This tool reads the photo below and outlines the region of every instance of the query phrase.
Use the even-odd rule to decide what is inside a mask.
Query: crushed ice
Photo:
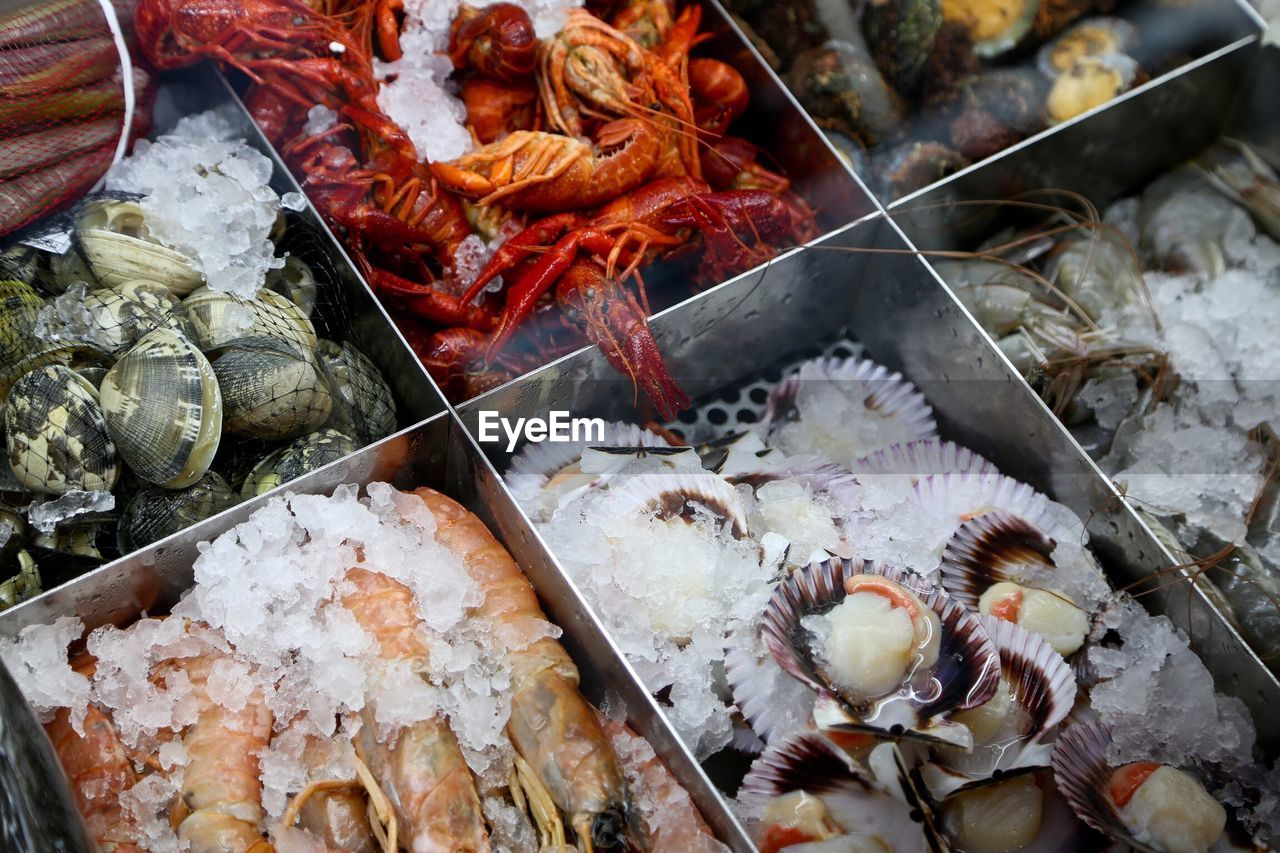
[[[53,500],[32,503],[28,510],[28,520],[37,531],[50,534],[58,525],[86,514],[108,512],[115,508],[115,498],[112,492],[71,490]]]
[[[240,132],[223,113],[213,110],[183,118],[170,132],[152,141],[140,140],[131,155],[113,166],[107,177],[107,189],[142,194],[140,204],[146,216],[146,228],[151,237],[192,259],[211,289],[251,298],[264,283],[267,271],[283,267],[284,259],[276,256],[270,234],[282,209],[281,199],[270,186],[272,162],[238,136]],[[210,222],[223,226],[211,231]]]

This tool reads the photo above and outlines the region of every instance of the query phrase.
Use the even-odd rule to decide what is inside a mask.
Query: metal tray
[[[1280,747],[1280,723],[1272,712],[1280,696],[1280,685],[1199,589],[1180,584],[1159,592],[1137,586],[1174,563],[1144,524],[946,288],[891,221],[879,217],[845,229],[654,318],[653,329],[668,357],[673,376],[703,403],[845,336],[861,342],[870,358],[904,374],[921,389],[935,410],[941,434],[988,457],[1003,471],[1030,484],[1079,514],[1114,586],[1130,588],[1150,610],[1166,614],[1191,635],[1193,646],[1213,674],[1219,690],[1241,698],[1251,709],[1263,748],[1274,754]],[[457,414],[477,437],[480,411],[497,410],[509,418],[543,415],[549,408],[617,420],[635,419],[631,384],[612,375],[599,352],[593,349],[570,355],[518,381],[462,405]],[[505,470],[511,458],[501,443],[481,446],[498,470]]]
[[[412,429],[405,430],[288,484],[282,490],[300,494],[329,494],[339,485],[386,481],[406,489],[427,484],[451,496],[481,517],[508,549],[530,579],[549,618],[564,630],[562,642],[581,670],[583,693],[594,703],[621,701],[629,725],[646,738],[686,789],[717,836],[737,852],[753,849],[742,829],[696,761],[688,753],[584,601],[568,583],[503,486],[497,474],[456,419],[443,412]],[[79,617],[89,629],[105,624],[126,625],[144,612],[164,612],[193,584],[192,568],[201,544],[242,522],[272,496],[263,496],[233,508],[174,537],[134,553],[62,587],[0,613],[0,636],[12,637],[28,625],[47,623],[65,614]]]

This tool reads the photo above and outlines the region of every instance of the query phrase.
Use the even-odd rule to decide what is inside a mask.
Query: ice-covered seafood
[[[339,339],[350,326],[318,234],[288,212],[298,199],[283,199],[271,187],[271,160],[236,138],[228,119],[213,111],[184,119],[168,134],[139,147],[111,173],[111,192],[92,196],[25,235],[36,244],[14,243],[0,258],[0,403],[4,411],[3,505],[25,521],[12,527],[0,556],[4,606],[38,591],[42,570],[65,578],[217,513],[245,494],[259,494],[389,434],[397,427],[396,400],[377,366],[352,341]],[[339,340],[320,339],[317,325]]]
[[[1117,201],[1099,218],[1055,213],[1052,224],[1065,228],[1022,268],[981,260],[940,263],[938,270],[1099,463],[1159,531],[1177,561],[1218,587],[1205,587],[1234,617],[1242,632],[1269,664],[1276,660],[1274,630],[1280,607],[1274,592],[1280,573],[1280,529],[1276,523],[1276,424],[1280,414],[1275,351],[1265,343],[1280,309],[1275,283],[1280,267],[1275,212],[1280,204],[1280,177],[1259,153],[1240,140],[1222,138],[1191,161],[1150,182],[1139,195]]]
[[[0,651],[50,733],[96,841],[119,849],[172,850],[255,849],[290,844],[362,849],[534,850],[723,849],[647,743],[587,703],[578,690],[578,673],[519,568],[478,519],[452,500],[428,488],[406,493],[375,482],[362,500],[354,487],[342,487],[332,496],[291,496],[272,500],[240,526],[213,541],[195,565],[196,582],[166,617],[141,619],[123,629],[103,627],[88,634],[85,654],[68,663],[67,649],[84,631],[76,618],[28,628]]]
[[[700,447],[671,447],[670,440],[621,423],[608,426],[605,446],[528,446],[518,454],[508,475],[519,500],[680,732],[701,759],[729,750],[758,755],[740,793],[741,812],[763,849],[902,849],[1027,850],[1102,849],[1107,843],[1054,768],[1053,752],[1064,736],[1097,720],[1117,733],[1108,761],[1195,764],[1208,799],[1231,814],[1234,827],[1262,842],[1275,830],[1272,785],[1254,753],[1255,731],[1238,701],[1215,694],[1208,672],[1167,618],[1149,616],[1128,594],[1112,589],[1088,548],[1083,523],[1073,512],[1000,472],[989,461],[934,436],[928,405],[909,383],[866,362],[819,359],[797,367],[778,384],[759,423],[716,440],[698,420]],[[886,407],[867,385],[868,375],[884,382]]]

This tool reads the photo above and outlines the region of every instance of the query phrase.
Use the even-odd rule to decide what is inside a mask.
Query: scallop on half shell
[[[141,480],[173,489],[189,487],[206,473],[218,448],[222,430],[222,400],[214,370],[197,347],[185,337],[169,329],[159,329],[146,335],[107,372],[100,387],[100,397],[107,424],[124,460]]]
[[[911,572],[856,560],[834,559],[814,563],[789,575],[778,584],[762,617],[763,642],[782,669],[818,693],[812,717],[821,730],[861,732],[892,739],[911,739],[971,748],[974,740],[968,727],[950,720],[950,713],[979,707],[991,699],[999,685],[1000,663],[998,652],[978,618],[960,603]]]

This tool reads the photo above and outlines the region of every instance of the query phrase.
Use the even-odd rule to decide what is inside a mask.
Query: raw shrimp
[[[490,850],[482,812],[474,781],[453,733],[445,720],[432,718],[401,728],[389,742],[379,739],[375,710],[368,704],[362,712],[363,725],[356,739],[357,753],[383,787],[392,804],[406,845],[416,851],[467,851],[477,853]],[[381,657],[387,661],[406,661],[425,670],[428,654],[411,589],[379,572],[357,567],[347,570],[346,581],[355,588],[341,599],[364,630],[379,642]]]
[[[515,749],[576,832],[581,850],[643,848],[638,816],[632,805],[622,770],[595,712],[578,691],[578,670],[557,640],[544,636],[525,645],[507,650],[507,663],[512,671],[511,715],[506,731]],[[474,615],[522,633],[547,621],[524,574],[479,518],[448,497],[425,487],[414,492],[427,506],[436,520],[435,540],[459,556],[473,580],[486,595]]]
[[[211,697],[207,684],[213,666],[231,656],[212,647],[198,656],[174,659],[161,665],[154,677],[158,678],[171,671],[183,671],[190,680],[199,710],[196,721],[184,734],[183,743],[188,759],[179,800],[174,806],[171,817],[180,840],[189,844],[192,853],[239,851],[266,853],[272,849],[261,833],[264,814],[261,802],[262,786],[259,773],[259,756],[269,743],[273,720],[260,690],[254,688],[240,710],[230,710]]]
[[[1203,171],[1198,167],[1185,165],[1157,179],[1143,192],[1139,214],[1142,246],[1157,266],[1169,271],[1199,273],[1211,280],[1221,276],[1226,268],[1224,249],[1230,230],[1246,215],[1235,204],[1214,189]]]
[[[369,820],[368,805],[363,789],[354,781],[322,784],[305,799],[299,810],[299,822],[302,828],[319,838],[329,849],[346,851],[350,853],[375,853],[378,848]],[[302,762],[313,774],[321,770],[329,757],[329,744],[317,737],[310,737],[303,749]]]
[[[1254,150],[1244,143],[1233,139],[1224,138],[1207,149],[1195,162],[1209,177],[1212,184],[1229,198],[1247,208],[1257,222],[1273,239],[1280,240],[1280,176]]]
[[[142,853],[142,849],[134,843],[135,831],[134,820],[120,800],[120,795],[131,788],[138,778],[109,717],[92,703],[87,710],[80,735],[71,725],[69,708],[60,708],[45,728],[64,772],[68,779],[79,810],[95,842],[104,853]],[[85,655],[72,664],[82,674],[91,675],[96,663],[91,656]]]

